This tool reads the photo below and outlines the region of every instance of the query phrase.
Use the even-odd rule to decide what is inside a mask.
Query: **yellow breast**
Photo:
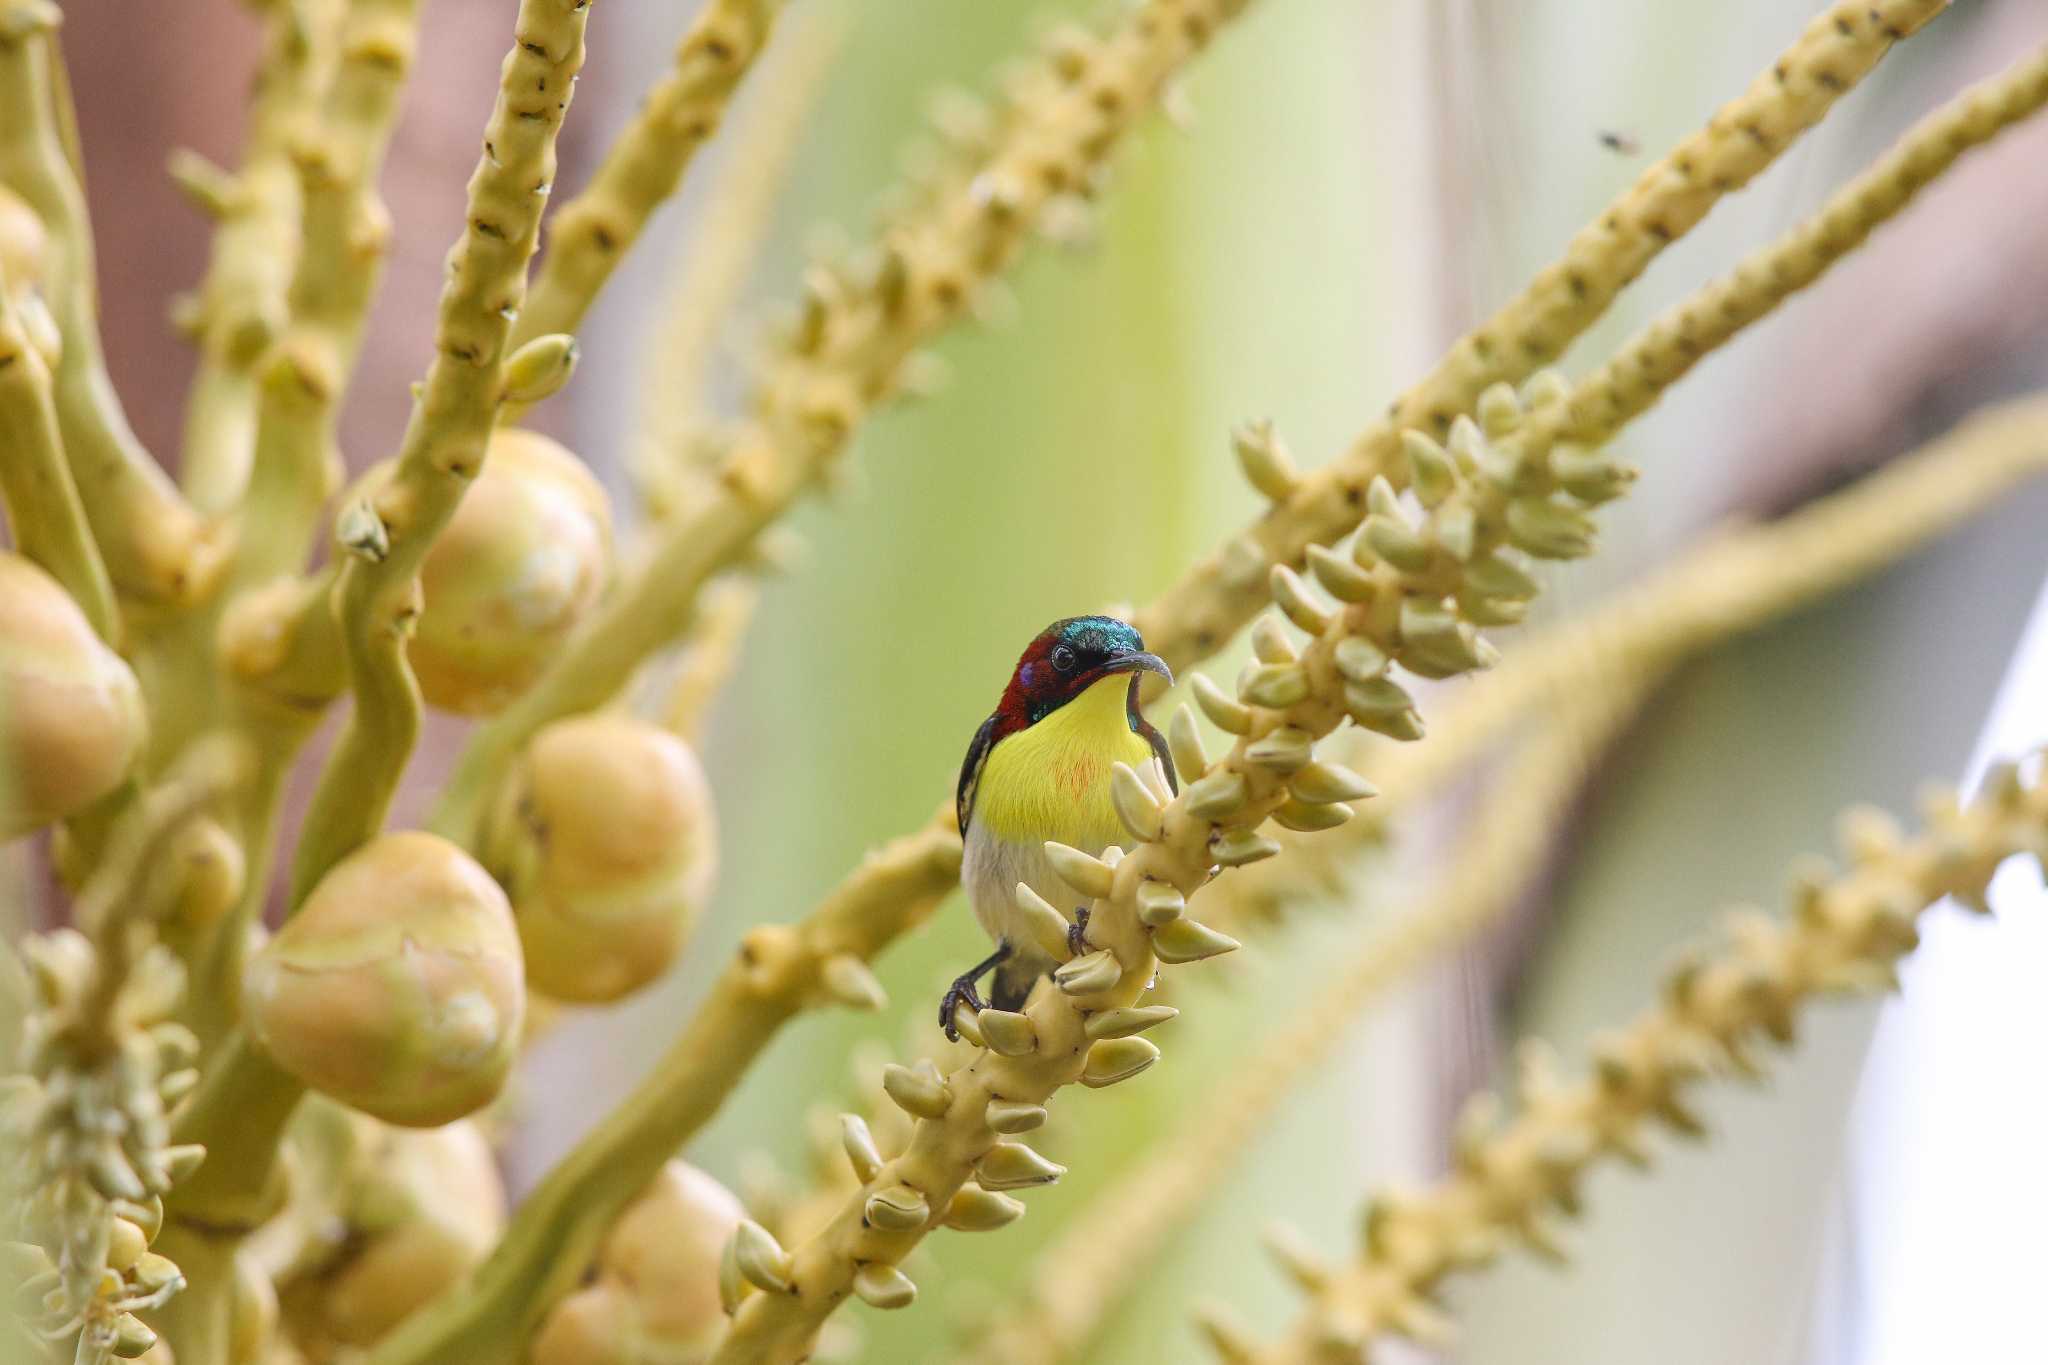
[[[1018,841],[1056,840],[1093,852],[1109,844],[1128,842],[1109,795],[1111,768],[1119,760],[1137,768],[1153,756],[1148,741],[1130,729],[1126,712],[1129,677],[1119,674],[1103,678],[1078,697],[1030,727],[1000,741],[989,753],[975,799],[975,818],[1000,838]]]

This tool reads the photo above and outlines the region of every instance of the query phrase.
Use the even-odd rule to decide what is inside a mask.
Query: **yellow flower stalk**
[[[1515,1242],[1553,1259],[1563,1257],[1551,1231],[1558,1216],[1577,1213],[1579,1180],[1594,1163],[1610,1156],[1647,1165],[1646,1136],[1655,1123],[1691,1138],[1705,1131],[1685,1093],[1710,1073],[1757,1074],[1756,1044],[1792,1042],[1799,1008],[1819,997],[1896,989],[1895,962],[1918,943],[1917,915],[1946,898],[1981,911],[1990,877],[2006,859],[2026,854],[2048,866],[2048,774],[2024,781],[2016,767],[2002,764],[1988,774],[1981,794],[1965,806],[1944,790],[1926,798],[1926,830],[1908,839],[1888,816],[1867,807],[1851,810],[1840,823],[1849,869],[1837,875],[1818,863],[1795,873],[1791,916],[1780,921],[1747,909],[1731,913],[1724,941],[1684,955],[1665,978],[1661,1000],[1625,1028],[1595,1041],[1593,1075],[1573,1084],[1561,1080],[1549,1049],[1526,1043],[1520,1054],[1520,1113],[1503,1123],[1501,1101],[1483,1095],[1468,1105],[1459,1123],[1452,1172],[1440,1185],[1413,1195],[1381,1195],[1366,1210],[1362,1255],[1342,1269],[1310,1265],[1297,1275],[1311,1297],[1302,1319],[1270,1349],[1253,1347],[1228,1327],[1210,1329],[1223,1359],[1260,1365],[1361,1360],[1374,1341],[1389,1334],[1440,1344],[1450,1326],[1429,1296],[1451,1275],[1484,1268]]]
[[[842,24],[815,10],[805,10],[781,23],[778,40],[765,57],[764,75],[729,132],[722,166],[705,209],[676,265],[651,342],[650,373],[660,378],[643,386],[642,431],[629,450],[629,466],[654,522],[674,514],[700,477],[712,474],[687,457],[711,447],[699,427],[707,420],[708,383],[718,339],[733,320],[733,313],[783,191],[798,145],[843,39]]]
[[[1853,2],[1831,4],[1742,96],[1720,109],[1706,125],[1656,163],[1569,242],[1562,258],[1541,270],[1519,294],[1461,340],[1336,460],[1305,476],[1281,463],[1269,478],[1273,505],[1246,533],[1188,571],[1161,597],[1132,618],[1152,649],[1177,668],[1215,652],[1265,606],[1263,574],[1271,564],[1300,565],[1310,545],[1335,541],[1358,524],[1365,488],[1376,475],[1399,483],[1404,471],[1399,447],[1404,429],[1418,428],[1441,438],[1490,384],[1519,381],[1560,355],[1665,248],[1695,226],[1722,196],[1746,185],[1819,120],[1901,39],[1915,32],[1946,8],[1945,0],[1917,0],[1875,5]]]
[[[1344,866],[1384,833],[1385,814],[1418,794],[1434,791],[1537,710],[1566,701],[1622,672],[1660,669],[1833,594],[1960,524],[2021,484],[2048,473],[2048,398],[2032,396],[1984,409],[1925,447],[1773,523],[1724,529],[1643,581],[1582,616],[1537,632],[1506,650],[1504,663],[1447,699],[1433,742],[1382,753],[1380,808],[1326,839],[1276,833],[1288,856],[1246,868],[1215,891],[1211,921],[1228,930],[1276,917],[1315,886],[1342,883]]]
[[[642,231],[653,212],[676,191],[696,152],[715,132],[731,98],[766,44],[782,0],[712,0],[703,6],[677,49],[673,69],[651,90],[582,193],[562,207],[551,225],[549,250],[512,336],[515,346],[548,334],[575,332],[594,298]]]
[[[2048,100],[2048,48],[2043,48],[1956,96],[1901,137],[1883,157],[1829,198],[1823,209],[1767,251],[1750,256],[1739,268],[1659,319],[1575,388],[1569,399],[1517,433],[1513,458],[1541,457],[1556,443],[1598,446],[1647,409],[1697,361],[1817,279],[1963,155],[2040,110]]]
[[[738,655],[758,603],[760,588],[746,575],[734,575],[708,586],[679,652],[674,676],[670,679],[663,708],[663,723],[682,737],[694,742],[700,734],[708,710],[738,664]]]
[[[356,707],[321,777],[294,861],[290,902],[296,908],[344,857],[377,836],[418,731],[421,699],[403,650],[418,608],[418,568],[477,473],[506,391],[528,382],[562,349],[540,341],[507,356],[511,320],[525,289],[525,275],[554,168],[554,144],[582,59],[588,0],[523,0],[478,169],[472,178],[465,230],[450,254],[433,360],[391,476],[372,497],[343,508],[336,532],[345,561],[331,589]],[[193,1240],[231,1249],[262,1205],[260,1191],[273,1170],[278,1137],[299,1095],[295,1082],[242,1033],[227,1041],[203,1090],[179,1117],[179,1133],[227,1159],[173,1211]],[[220,1340],[224,1310],[218,1302],[193,1310],[201,1340]],[[503,1035],[509,1056],[517,1025]]]

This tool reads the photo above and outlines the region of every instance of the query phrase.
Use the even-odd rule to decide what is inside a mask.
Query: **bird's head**
[[[1156,655],[1146,652],[1141,634],[1127,622],[1104,616],[1083,616],[1056,621],[1033,639],[1020,658],[998,710],[1014,729],[1033,724],[1103,681],[1129,674],[1131,687],[1136,688],[1138,672],[1151,672],[1173,681],[1169,667]]]

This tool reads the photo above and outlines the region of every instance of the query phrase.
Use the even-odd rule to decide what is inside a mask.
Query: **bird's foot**
[[[960,1041],[960,1034],[955,1017],[959,1007],[963,1004],[978,1015],[986,1006],[978,993],[975,985],[979,972],[959,976],[944,994],[939,1009],[939,1023],[947,1039],[954,1042]]]
[[[1075,920],[1067,932],[1067,941],[1070,952],[1074,957],[1083,956],[1090,951],[1085,935],[1091,912],[1087,906],[1077,906],[1074,912]]]

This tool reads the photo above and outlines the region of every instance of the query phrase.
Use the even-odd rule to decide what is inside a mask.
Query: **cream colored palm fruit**
[[[82,612],[60,585],[29,559],[0,551],[0,838],[10,838],[76,813],[114,788],[128,774],[146,739],[146,720],[138,683],[128,665],[99,639]]]
[[[481,1262],[502,1231],[507,1201],[489,1144],[475,1123],[459,1122],[421,1132],[365,1122],[368,1133],[340,1212],[346,1227],[344,1260],[320,1268],[312,1311],[315,1329],[328,1341],[356,1347],[372,1344],[420,1305],[461,1280]]]
[[[615,1000],[658,977],[679,956],[711,891],[717,860],[716,828],[709,786],[689,745],[663,729],[629,717],[602,714],[559,721],[538,733],[502,794],[485,835],[482,855],[512,899],[533,989],[570,1002]]]
[[[525,1002],[519,941],[504,894],[479,865],[446,839],[416,831],[382,835],[337,864],[250,964],[244,984],[249,1026],[274,1059],[311,1088],[390,1123],[421,1127],[442,1125],[474,1111],[498,1095],[516,1054]]]
[[[707,1358],[726,1324],[719,1287],[722,1251],[745,1217],[739,1201],[713,1178],[684,1162],[672,1159],[620,1218],[601,1247],[591,1282],[556,1306],[545,1321],[533,1347],[532,1365],[688,1365]]]
[[[610,508],[603,488],[575,455],[547,436],[523,429],[500,429],[491,436],[484,467],[428,553],[420,570],[424,606],[408,654],[425,699],[441,709],[472,715],[495,713],[527,688],[597,601],[609,576],[612,550]],[[371,494],[388,479],[392,466],[388,461],[372,469],[358,487]]]

